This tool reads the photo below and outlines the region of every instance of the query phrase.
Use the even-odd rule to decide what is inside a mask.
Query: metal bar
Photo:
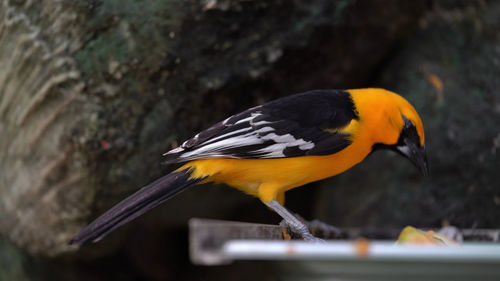
[[[445,265],[472,265],[489,270],[491,266],[500,266],[500,244],[489,242],[478,243],[466,242],[457,246],[423,246],[394,245],[394,241],[366,240],[363,244],[358,240],[329,240],[323,244],[316,244],[308,243],[298,240],[284,241],[281,227],[274,225],[270,225],[212,220],[198,219],[191,219],[189,223],[190,233],[190,253],[193,264],[211,265],[229,263],[234,260],[254,260],[311,261],[316,260],[352,263],[361,262],[374,262],[386,264],[389,269],[388,263],[411,262],[409,267],[418,272],[418,264]],[[465,241],[470,241],[473,237],[480,241],[498,241],[499,230],[461,230]],[[370,238],[370,233],[356,229],[341,229],[349,239],[354,239],[364,233]],[[381,234],[386,237],[394,237],[397,231],[388,230],[389,235]],[[380,229],[376,233],[380,234]]]
[[[349,260],[361,259],[370,260],[399,261],[436,261],[443,262],[447,261],[474,262],[488,262],[500,264],[500,244],[491,245],[491,243],[469,243],[455,246],[405,245],[395,245],[394,242],[382,241],[373,241],[368,243],[353,241],[330,241],[323,244],[314,244],[301,241],[272,241],[250,240],[235,240],[226,242],[220,252],[228,259],[239,260],[297,260],[306,259]]]

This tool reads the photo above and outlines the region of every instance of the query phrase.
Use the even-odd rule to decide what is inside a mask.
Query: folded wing
[[[183,162],[197,159],[216,158],[233,158],[256,159],[294,157],[309,155],[326,155],[335,153],[345,148],[351,143],[348,135],[337,130],[346,126],[354,119],[358,119],[353,103],[348,92],[333,90],[317,90],[282,98],[263,105],[252,108],[230,117],[223,121],[216,124],[187,141],[179,147],[168,152],[164,155],[177,157],[166,162]]]

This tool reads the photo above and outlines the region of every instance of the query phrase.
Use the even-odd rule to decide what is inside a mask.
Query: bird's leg
[[[321,243],[325,241],[313,236],[309,231],[307,226],[302,222],[298,219],[276,200],[272,200],[272,201],[264,203],[272,209],[282,217],[289,228],[295,233],[301,236],[305,241],[312,242]]]

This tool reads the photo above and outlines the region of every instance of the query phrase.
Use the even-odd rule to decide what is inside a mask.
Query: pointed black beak
[[[429,168],[426,153],[425,146],[421,146],[413,141],[409,139],[403,139],[404,145],[396,146],[396,151],[398,152],[410,160],[419,170],[423,176],[429,176]]]

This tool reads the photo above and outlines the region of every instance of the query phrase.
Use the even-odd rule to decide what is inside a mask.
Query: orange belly
[[[371,147],[357,143],[357,146],[353,143],[341,151],[331,155],[323,156],[307,156],[287,158],[267,159],[228,159],[224,158],[195,160],[187,163],[178,170],[183,170],[187,168],[193,170],[192,177],[196,178],[209,176],[204,182],[208,182],[223,183],[241,190],[247,193],[258,197],[264,202],[268,202],[277,198],[279,194],[296,187],[312,182],[333,176],[343,172],[360,162],[370,153]]]

